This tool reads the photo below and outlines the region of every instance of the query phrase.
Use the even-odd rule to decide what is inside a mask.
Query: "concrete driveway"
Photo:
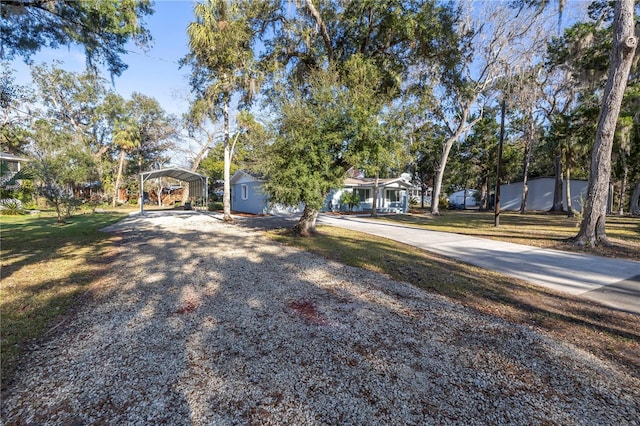
[[[391,239],[489,270],[495,271],[559,291],[590,299],[608,306],[640,315],[640,262],[545,249],[451,233],[438,232],[399,224],[392,224],[351,216],[336,216],[320,215],[317,223],[349,229]]]

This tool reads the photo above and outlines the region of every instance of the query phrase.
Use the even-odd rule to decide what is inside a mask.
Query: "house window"
[[[248,198],[248,186],[245,184],[241,184],[241,195],[243,200],[247,200]]]
[[[359,199],[359,201],[363,203],[370,199],[370,189],[356,189]]]
[[[400,200],[399,191],[395,190],[388,190],[387,193],[387,199],[388,199],[390,203],[399,202]]]
[[[11,161],[2,161],[2,163],[6,165],[8,169],[8,171],[14,173],[20,171],[20,164],[19,162]]]

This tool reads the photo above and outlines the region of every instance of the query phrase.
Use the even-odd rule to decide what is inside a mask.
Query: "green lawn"
[[[450,232],[512,242],[540,247],[571,251],[579,251],[606,256],[640,260],[640,218],[628,216],[607,216],[606,231],[612,245],[611,247],[579,248],[575,246],[568,240],[578,234],[580,218],[569,218],[565,215],[545,214],[535,214],[531,213],[524,215],[502,212],[500,216],[500,227],[494,227],[494,213],[471,210],[462,211],[448,210],[436,217],[424,212],[402,215],[379,216],[379,220],[394,222],[444,232]]]
[[[64,318],[66,312],[100,275],[108,264],[114,236],[97,230],[126,217],[121,213],[80,214],[69,219],[66,224],[57,224],[55,215],[50,212],[37,215],[12,216],[0,215],[1,261],[0,300],[0,339],[1,377],[5,378],[15,367],[15,363],[25,342],[42,336]]]

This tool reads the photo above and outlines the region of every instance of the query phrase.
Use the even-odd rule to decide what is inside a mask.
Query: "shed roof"
[[[144,180],[160,177],[171,177],[183,181],[190,182],[208,178],[206,176],[195,172],[180,168],[166,168],[164,169],[156,170],[144,172],[139,173]]]
[[[243,179],[247,179],[245,181],[256,182],[264,181],[264,179],[260,176],[255,173],[250,172],[246,170],[237,170],[233,175],[230,180],[230,182],[232,185]]]

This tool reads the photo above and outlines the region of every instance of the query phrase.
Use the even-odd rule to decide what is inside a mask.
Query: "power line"
[[[145,53],[138,52],[129,50],[126,50],[127,53],[130,53],[156,60],[162,61],[178,65],[180,65],[178,61],[177,63],[176,61],[158,57],[152,56]]]

